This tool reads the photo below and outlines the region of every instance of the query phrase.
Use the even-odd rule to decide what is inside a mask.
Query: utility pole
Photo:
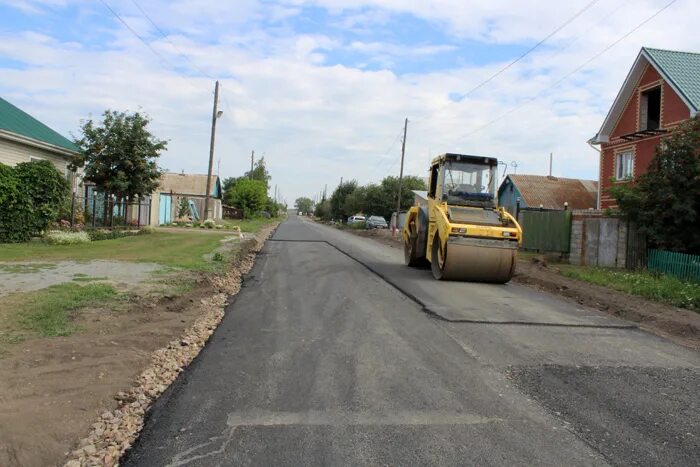
[[[215,84],[214,101],[212,117],[211,135],[209,156],[208,173],[206,188],[206,193],[204,211],[204,220],[209,219],[211,215],[210,206],[211,184],[215,142],[216,121],[224,113],[218,110],[219,80],[217,80]]]
[[[274,198],[276,204],[277,202],[277,185],[276,183],[274,193]]]
[[[406,143],[407,129],[408,119],[406,118],[405,120],[403,142],[402,143],[402,152],[401,159],[400,172],[398,184],[398,194],[396,214],[395,226],[395,231],[398,230],[399,225],[399,221],[401,202],[401,196],[402,180],[404,164],[404,160]]]
[[[255,151],[253,150],[252,150],[251,157],[251,161],[250,176],[251,180],[253,178],[254,160],[254,155]]]
[[[343,183],[343,178],[341,175],[340,181],[340,185],[344,184]]]
[[[554,153],[550,152],[549,165],[549,175],[551,178],[552,174],[552,170],[553,154]]]
[[[324,187],[323,198],[321,198],[325,201],[327,194],[327,184],[325,184]]]

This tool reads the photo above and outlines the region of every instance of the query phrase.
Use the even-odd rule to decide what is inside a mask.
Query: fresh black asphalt
[[[698,429],[700,418],[696,398],[700,360],[698,354],[634,329],[619,329],[617,321],[551,296],[513,285],[441,283],[436,287],[428,272],[403,268],[396,252],[373,242],[290,216],[263,250],[227,314],[203,352],[152,407],[140,438],[121,461],[126,466],[238,465],[699,465]],[[531,326],[439,321],[401,291],[403,287],[452,316],[487,321],[492,317],[529,322]],[[369,265],[394,279],[394,287],[364,267]],[[596,324],[593,328],[569,326],[565,324]],[[557,328],[536,323],[561,323]]]

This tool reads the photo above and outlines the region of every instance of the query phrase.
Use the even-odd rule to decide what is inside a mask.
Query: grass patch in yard
[[[17,311],[20,323],[26,330],[35,332],[45,337],[63,336],[70,335],[74,330],[74,326],[71,320],[71,312],[87,306],[100,303],[105,300],[113,298],[117,295],[117,291],[109,284],[88,284],[83,286],[71,283],[67,283],[49,287],[40,291],[29,294],[27,298]]]
[[[48,270],[57,268],[55,264],[47,263],[30,263],[28,264],[0,264],[0,273],[19,274],[30,274],[40,272],[44,270]]]
[[[75,277],[75,275],[72,281],[77,282],[91,282],[109,280],[109,277],[99,277],[81,276]]]
[[[696,310],[700,310],[700,285],[682,281],[674,277],[666,275],[654,275],[646,271],[631,271],[615,269],[561,265],[559,267],[562,274],[566,276],[628,293],[679,307]]]
[[[276,222],[281,219],[270,219],[261,217],[259,218],[248,219],[240,220],[226,219],[222,220],[223,225],[230,227],[239,226],[242,232],[254,233],[260,231],[264,227],[268,225],[272,224]]]
[[[231,233],[224,231],[210,231],[206,234],[182,229],[182,232],[157,232],[150,235],[139,235],[77,245],[50,245],[39,243],[3,244],[0,250],[0,261],[25,261],[29,258],[41,261],[54,261],[61,260],[84,261],[102,259],[122,261],[158,263],[167,266],[196,270],[208,270],[212,266],[202,256],[213,251],[220,245],[220,240]]]

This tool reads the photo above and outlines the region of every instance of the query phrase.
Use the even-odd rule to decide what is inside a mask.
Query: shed
[[[506,177],[501,184],[498,191],[499,206],[503,207],[511,213],[515,213],[517,199],[520,198],[520,207],[525,208],[564,209],[566,202],[569,209],[592,209],[596,208],[598,182],[593,180],[575,179],[549,176],[531,175],[521,175],[513,174]]]
[[[162,176],[160,186],[152,196],[151,225],[164,225],[169,224],[178,218],[178,210],[182,199],[186,199],[189,207],[189,217],[193,220],[200,220],[204,218],[204,208],[207,190],[207,174],[191,174],[166,172]],[[222,219],[222,191],[219,176],[211,175],[210,203],[211,217],[216,220]]]

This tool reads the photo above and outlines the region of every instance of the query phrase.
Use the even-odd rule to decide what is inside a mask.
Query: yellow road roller
[[[408,266],[417,267],[429,264],[434,277],[439,280],[454,280],[502,283],[508,282],[514,274],[517,250],[522,240],[522,229],[514,217],[497,204],[496,189],[498,162],[495,158],[448,153],[437,157],[431,162],[428,191],[426,197],[416,196],[417,202],[406,214],[402,231],[405,261]]]

